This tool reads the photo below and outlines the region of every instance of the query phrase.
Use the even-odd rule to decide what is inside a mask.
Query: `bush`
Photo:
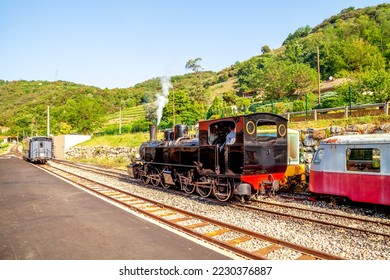
[[[145,132],[149,131],[149,127],[151,123],[149,121],[145,120],[136,120],[132,125],[131,132]]]
[[[323,94],[321,97],[321,104],[320,104],[315,107],[316,109],[325,108],[331,108],[340,107],[345,105],[345,103],[342,97],[336,92],[330,92]]]
[[[305,103],[307,102],[300,100],[295,100],[293,103],[293,112],[298,112],[305,111],[306,109],[306,105]]]

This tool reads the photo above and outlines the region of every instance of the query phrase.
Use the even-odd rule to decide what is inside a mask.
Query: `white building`
[[[53,155],[54,153],[54,158],[62,160],[65,159],[65,155],[69,148],[83,142],[87,141],[91,139],[91,135],[82,135],[69,134],[65,135],[61,135],[55,136],[53,138],[54,146],[54,150]]]

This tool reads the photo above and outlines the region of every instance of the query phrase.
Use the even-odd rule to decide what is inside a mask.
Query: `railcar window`
[[[357,148],[355,149],[347,149],[346,154],[346,168],[348,171],[363,172],[380,172],[380,150],[376,148]]]
[[[274,122],[269,121],[265,121],[259,120],[257,123],[256,127],[257,135],[257,140],[261,142],[265,142],[277,139],[277,124]]]
[[[321,149],[317,150],[317,151],[313,160],[313,163],[316,164],[320,164],[324,156],[325,151],[323,150],[325,149]]]

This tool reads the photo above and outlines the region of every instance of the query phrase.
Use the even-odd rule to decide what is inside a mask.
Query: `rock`
[[[310,137],[306,137],[303,142],[303,145],[306,147],[313,147],[317,145],[318,145],[318,141],[314,139],[309,136]]]
[[[325,130],[315,130],[312,134],[312,138],[315,140],[321,140],[326,138],[326,134]]]
[[[346,128],[346,132],[359,132],[359,127],[356,123],[355,125],[347,125]]]
[[[342,134],[345,130],[344,128],[337,126],[331,126],[330,129],[330,133],[333,135],[338,135]]]
[[[66,153],[66,158],[69,159],[73,158],[77,159],[96,158],[117,158],[121,157],[130,159],[131,153],[132,155],[137,148],[125,147],[115,147],[113,148],[101,146],[89,147],[83,147],[73,146],[75,147],[70,147]]]
[[[379,129],[385,133],[390,133],[390,123],[383,123],[385,124],[381,124],[379,127]]]
[[[370,134],[374,133],[375,129],[376,131],[377,126],[373,124],[362,124],[359,129],[359,131],[363,134]]]

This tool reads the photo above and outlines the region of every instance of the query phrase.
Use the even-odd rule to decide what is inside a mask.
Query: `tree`
[[[156,123],[157,117],[157,107],[156,103],[150,102],[152,103],[146,103],[143,105],[145,113],[145,119],[151,122],[152,123]]]
[[[222,116],[220,115],[222,108],[223,110],[223,101],[221,97],[216,97],[213,101],[211,106],[210,107],[207,112],[207,119],[212,119],[219,118]]]
[[[353,103],[362,104],[373,103],[377,103],[388,102],[390,99],[390,74],[384,70],[378,71],[374,70],[364,72],[360,73],[351,73],[350,75],[352,79],[347,83],[340,85],[337,89],[337,91],[344,100],[345,104],[349,102],[350,93],[351,91],[351,98]]]
[[[172,91],[169,96],[169,100],[168,104],[164,107],[162,119],[161,123],[167,126],[172,126],[173,122],[173,115],[175,116],[175,123],[181,123],[191,125],[195,124],[200,118],[202,113],[201,107],[198,102],[191,100],[188,96],[186,92],[182,91]],[[174,108],[175,112],[173,113],[173,98],[174,100]]]
[[[196,73],[204,69],[199,65],[201,64],[199,64],[202,59],[200,58],[195,58],[197,59],[187,61],[186,65],[185,66],[186,69],[194,71]]]
[[[270,53],[271,51],[270,47],[268,45],[264,45],[263,47],[262,45],[261,52],[263,54]]]
[[[283,45],[285,45],[290,42],[293,41],[298,38],[302,38],[307,36],[310,32],[311,31],[311,27],[307,25],[308,26],[298,28],[293,34],[290,33],[287,38],[283,43]]]

